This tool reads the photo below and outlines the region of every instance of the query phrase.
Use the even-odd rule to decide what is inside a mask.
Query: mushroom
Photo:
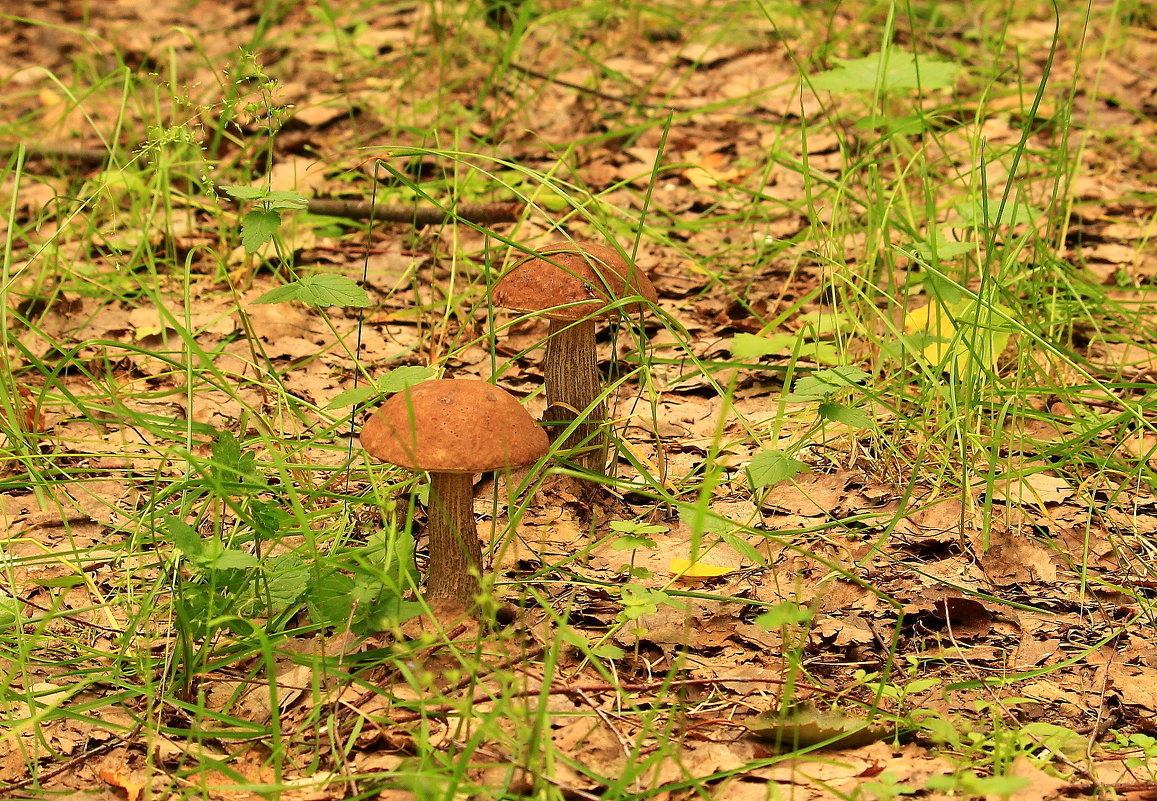
[[[581,244],[565,241],[550,244],[514,264],[493,287],[492,296],[495,305],[517,311],[542,314],[549,319],[549,333],[543,365],[547,404],[544,420],[567,424],[589,408],[589,412],[563,444],[568,448],[584,447],[577,461],[592,472],[603,474],[606,464],[606,441],[601,429],[606,413],[598,371],[595,340],[595,321],[613,316],[618,311],[636,314],[657,301],[657,294],[648,277],[613,248],[595,244]]]
[[[360,440],[367,453],[386,462],[431,474],[428,511],[429,559],[426,595],[431,601],[443,601],[466,609],[473,606],[480,589],[482,555],[473,508],[473,474],[533,464],[550,450],[545,432],[510,393],[480,380],[444,379],[419,383],[388,398],[361,430]]]

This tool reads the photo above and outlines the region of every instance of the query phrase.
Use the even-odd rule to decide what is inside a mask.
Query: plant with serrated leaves
[[[864,392],[859,387],[870,378],[869,374],[851,365],[817,371],[796,379],[793,392],[781,399],[785,402],[813,403],[819,427],[829,422],[842,424],[857,429],[875,429],[876,425],[867,412],[850,402]],[[809,470],[808,465],[780,449],[766,449],[756,453],[747,467],[748,480],[753,490],[766,489]]]
[[[364,634],[389,628],[418,613],[418,605],[403,599],[418,581],[411,534],[389,527],[368,537],[367,542],[322,555],[314,549],[274,551],[274,546],[302,533],[308,525],[283,509],[278,490],[263,478],[254,452],[245,450],[230,432],[220,432],[211,446],[208,460],[189,455],[192,475],[174,496],[182,498],[179,506],[156,508],[152,514],[166,538],[173,543],[174,607],[184,681],[211,654],[220,631],[230,631],[244,638],[259,622],[265,633],[277,633],[304,609],[313,625]],[[228,507],[234,523],[226,529],[209,522],[219,518],[214,509]],[[195,525],[185,521],[189,516],[200,522]]]
[[[642,548],[654,549],[658,547],[656,541],[649,536],[669,531],[668,526],[645,524],[640,521],[611,521],[610,529],[620,535],[611,542],[611,549],[622,551],[630,551],[630,562],[620,566],[618,570],[633,579],[644,579],[652,577],[651,571],[645,568],[636,568],[635,563],[637,552]]]
[[[225,185],[220,189],[236,200],[250,202],[253,207],[242,217],[241,230],[241,241],[247,253],[254,253],[275,237],[282,223],[282,210],[301,210],[307,207],[309,200],[295,191],[273,190],[260,187]]]
[[[837,63],[836,67],[811,78],[809,82],[813,90],[835,93],[868,93],[879,103],[882,98],[910,97],[918,93],[949,89],[953,86],[960,68],[958,64],[925,55],[921,55],[890,45],[882,50],[858,59],[832,59]],[[854,124],[861,130],[881,129],[886,137],[918,135],[929,127],[929,115],[892,113],[881,110],[861,118]],[[894,109],[894,105],[880,105],[881,109]],[[909,102],[903,107],[910,108],[913,104]]]

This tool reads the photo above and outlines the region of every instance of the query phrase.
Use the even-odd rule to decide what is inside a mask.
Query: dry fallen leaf
[[[113,786],[124,790],[127,801],[137,801],[147,782],[142,771],[131,770],[123,766],[107,767],[99,770],[99,775],[101,779]]]
[[[819,710],[809,704],[804,704],[785,715],[774,712],[763,713],[743,722],[756,736],[793,749],[824,743],[828,748],[856,748],[888,737],[892,730],[885,726],[869,724],[867,720],[832,710]]]

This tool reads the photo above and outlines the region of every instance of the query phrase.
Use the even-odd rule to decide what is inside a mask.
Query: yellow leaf
[[[669,569],[681,577],[696,578],[710,578],[724,575],[733,572],[733,568],[721,566],[685,559],[671,559],[669,565]]]
[[[953,320],[941,304],[934,300],[927,305],[909,312],[904,319],[904,332],[909,335],[920,334],[943,341],[932,341],[922,349],[922,356],[932,365],[941,364],[949,349],[956,330]]]
[[[976,300],[966,298],[947,306],[934,299],[927,305],[909,312],[904,319],[904,333],[909,336],[922,335],[929,339],[919,352],[923,359],[932,366],[940,366],[963,377],[975,361],[988,370],[994,368],[998,358],[1009,342],[1012,332],[1004,322],[1005,316],[1011,316],[1011,312],[1001,305],[987,306]]]

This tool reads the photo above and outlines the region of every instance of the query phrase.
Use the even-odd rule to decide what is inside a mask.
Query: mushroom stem
[[[601,396],[602,388],[598,373],[595,338],[595,321],[590,319],[575,322],[551,318],[543,366],[547,404],[543,420],[565,426]],[[600,399],[562,445],[567,448],[581,447],[584,451],[575,459],[589,471],[600,474],[606,472],[607,444],[603,429],[606,413],[605,403]]]
[[[480,582],[482,555],[473,508],[473,482],[471,473],[431,472],[428,511],[428,528],[430,553],[426,594],[428,599],[449,600],[467,609],[474,606],[476,597],[480,592]]]

